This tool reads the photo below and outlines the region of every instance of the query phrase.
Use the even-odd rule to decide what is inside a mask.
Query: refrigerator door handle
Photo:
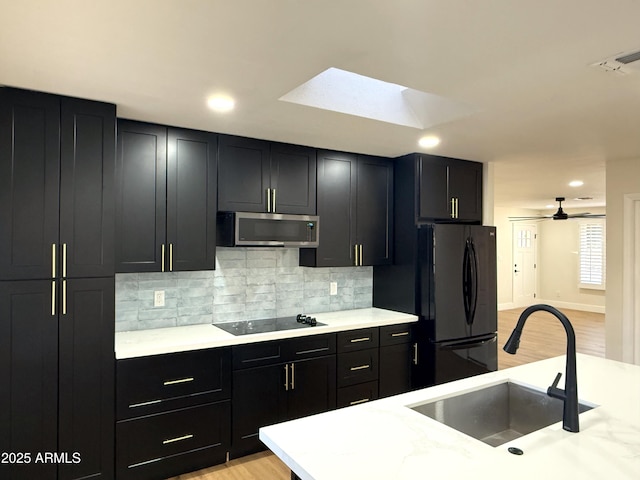
[[[445,350],[454,350],[469,349],[479,347],[487,344],[492,343],[497,341],[497,334],[491,334],[491,335],[479,338],[479,339],[473,338],[475,339],[464,341],[459,341],[443,342],[436,344],[438,349]]]
[[[472,286],[470,294],[471,295],[470,302],[470,313],[469,317],[470,319],[469,324],[473,325],[474,320],[477,306],[478,294],[478,261],[473,240],[471,238],[470,245],[470,255],[472,260],[471,265],[472,274],[471,276]]]
[[[467,238],[463,256],[462,288],[465,319],[467,325],[471,325],[472,321],[471,312],[471,288],[470,259],[471,254],[470,249],[470,240]]]

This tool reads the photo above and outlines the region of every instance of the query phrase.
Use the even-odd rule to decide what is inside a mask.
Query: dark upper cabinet
[[[0,376],[9,383],[0,392],[0,423],[12,434],[0,436],[0,449],[4,452],[30,452],[33,460],[29,465],[7,466],[9,473],[1,477],[10,479],[57,478],[66,480],[84,478],[113,478],[113,431],[114,427],[113,402],[114,363],[113,352],[114,281],[109,277],[61,280],[0,281],[0,353]],[[79,452],[80,463],[60,464],[36,462],[35,455],[39,452]]]
[[[219,146],[219,173],[218,210],[227,211],[267,212],[289,214],[316,214],[316,152],[313,148],[301,146],[277,143],[235,136],[221,135]]]
[[[416,155],[418,211],[418,219],[431,220],[482,222],[482,163],[436,156]]]
[[[113,194],[115,147],[115,105],[6,88],[0,90],[0,226],[0,250],[4,252],[0,259],[0,279],[30,279],[60,277],[92,277],[113,275]]]
[[[343,266],[388,264],[392,262],[391,235],[393,224],[393,162],[383,158],[328,151],[318,151],[318,168],[317,211],[320,218],[320,246],[316,249],[300,249],[300,264],[306,266]]]
[[[116,272],[140,272],[214,269],[215,264],[215,231],[217,152],[217,135],[206,132],[172,128],[132,121],[118,120],[118,131],[116,174]]]

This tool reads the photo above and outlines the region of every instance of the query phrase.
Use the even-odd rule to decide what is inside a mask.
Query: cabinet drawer
[[[380,347],[405,343],[410,343],[412,338],[412,333],[411,324],[401,324],[397,325],[393,325],[380,327]]]
[[[284,357],[282,345],[282,341],[270,341],[244,345],[232,346],[233,368],[235,370],[270,365],[280,363],[286,361]]]
[[[117,362],[116,371],[117,381],[116,404],[117,418],[122,419],[154,413],[161,411],[230,398],[231,394],[231,381],[230,348],[218,348],[121,360]]]
[[[342,387],[372,381],[378,379],[378,358],[379,356],[378,349],[370,349],[366,350],[351,352],[337,355],[337,383],[338,387]]]
[[[378,397],[378,381],[369,382],[341,388],[338,389],[337,398],[337,407],[340,408],[355,405],[377,399]]]
[[[116,467],[119,479],[161,479],[182,473],[199,469],[218,463],[224,462],[230,442],[230,400],[156,414],[136,419],[121,421],[116,424]]]
[[[325,334],[323,335],[313,335],[291,339],[283,341],[283,351],[285,355],[285,361],[295,361],[301,359],[336,354],[336,334]]]
[[[371,328],[361,329],[342,332],[337,333],[337,349],[338,353],[375,348],[377,348],[379,344],[379,336],[378,327],[373,327]]]

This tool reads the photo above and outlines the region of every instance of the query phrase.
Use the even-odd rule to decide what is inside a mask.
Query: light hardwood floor
[[[519,349],[516,355],[509,355],[503,351],[502,347],[516,324],[518,318],[523,309],[499,311],[498,318],[498,368],[502,369],[564,354],[566,347],[566,336],[560,322],[548,313],[536,312],[528,319],[523,331]],[[225,464],[172,478],[171,480],[290,480],[290,470],[276,457],[267,451],[230,461]],[[577,352],[604,357],[604,314],[562,309],[563,313],[570,319],[576,333]]]

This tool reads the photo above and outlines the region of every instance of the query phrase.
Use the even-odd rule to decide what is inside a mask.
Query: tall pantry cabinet
[[[0,91],[0,382],[0,452],[10,452],[12,457],[0,465],[0,478],[15,480],[40,478],[47,479],[113,478],[114,287],[113,222],[113,193],[115,150],[115,105],[2,87]]]

